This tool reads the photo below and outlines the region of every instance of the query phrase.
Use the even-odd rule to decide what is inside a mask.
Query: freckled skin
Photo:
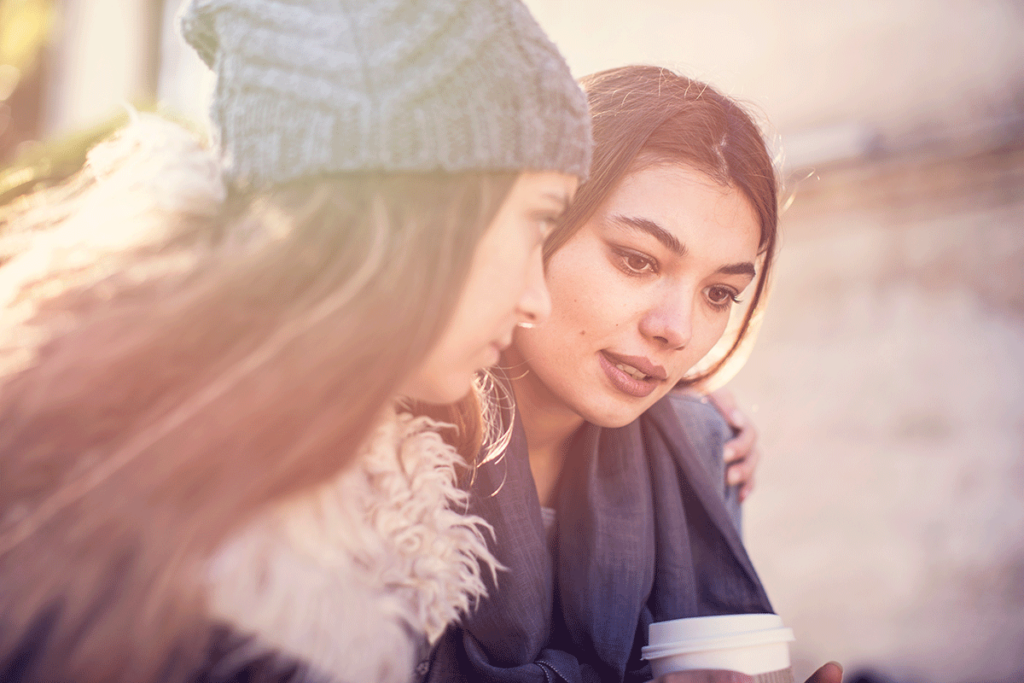
[[[552,313],[548,321],[534,328],[517,330],[514,344],[507,355],[512,365],[526,364],[530,371],[514,384],[523,413],[534,411],[549,423],[558,415],[569,431],[582,419],[606,428],[627,425],[668,392],[683,375],[712,348],[727,327],[731,297],[740,297],[752,280],[759,247],[760,225],[754,208],[739,190],[725,186],[684,165],[668,164],[644,168],[629,174],[587,222],[546,262],[546,278],[552,298]],[[641,357],[664,368],[667,376],[652,393],[642,398],[621,392],[609,379],[600,359],[604,353]],[[620,217],[657,226],[683,248],[675,250],[645,231],[630,228]],[[737,270],[736,265],[748,265],[749,271]]]

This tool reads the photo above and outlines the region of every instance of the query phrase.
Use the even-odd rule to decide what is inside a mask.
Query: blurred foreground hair
[[[689,385],[701,383],[718,373],[737,351],[763,307],[776,250],[779,213],[777,173],[760,128],[744,108],[709,85],[657,66],[629,65],[586,76],[580,82],[586,92],[593,121],[594,153],[589,179],[579,187],[575,199],[545,245],[546,260],[570,239],[628,175],[654,165],[680,163],[708,175],[712,180],[743,193],[760,221],[760,268],[753,293],[731,335],[727,334],[721,346],[715,348],[680,384]]]
[[[0,524],[0,670],[35,631],[49,634],[38,643],[39,680],[142,681],[183,676],[182,663],[195,662],[208,637],[202,592],[204,562],[219,545],[266,506],[333,478],[349,464],[405,380],[437,340],[452,314],[479,240],[514,182],[515,174],[368,173],[327,176],[248,195],[225,193],[215,158],[180,127],[146,116],[93,151],[81,176],[26,203],[0,226]],[[461,453],[474,458],[483,435],[475,396],[434,414],[457,416]]]

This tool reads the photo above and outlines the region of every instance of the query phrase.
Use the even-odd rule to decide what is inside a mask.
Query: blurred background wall
[[[790,205],[783,218],[783,249],[768,315],[757,347],[732,386],[761,429],[764,451],[757,489],[745,507],[745,538],[778,611],[794,629],[798,680],[828,658],[843,661],[849,675],[874,670],[874,680],[946,683],[1019,683],[1024,680],[1024,4],[1018,0],[863,0],[859,2],[770,0],[527,0],[578,75],[629,62],[655,62],[710,81],[758,110],[783,159]],[[210,80],[197,60],[177,43],[171,22],[179,0],[0,0],[0,167],[49,138],[94,125],[118,111],[120,101],[153,101],[201,121]]]

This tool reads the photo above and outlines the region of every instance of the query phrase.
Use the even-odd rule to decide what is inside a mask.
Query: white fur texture
[[[488,549],[483,530],[491,529],[482,518],[463,514],[468,494],[456,486],[456,467],[463,462],[457,452],[440,438],[429,419],[390,413],[355,464],[330,483],[270,510],[220,550],[211,563],[209,599],[213,614],[258,637],[259,647],[276,649],[310,663],[313,672],[336,680],[402,683],[410,679],[423,645],[433,642],[487,590],[480,576],[482,563],[493,572],[500,567]]]

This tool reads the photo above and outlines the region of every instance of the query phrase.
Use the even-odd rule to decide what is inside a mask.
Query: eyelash
[[[658,272],[658,264],[655,259],[642,253],[627,249],[619,248],[612,248],[619,261],[618,265],[623,272],[632,277],[639,277]],[[644,266],[638,269],[633,267],[629,264],[630,259],[639,259],[644,262]],[[645,270],[649,266],[651,270]]]
[[[618,258],[620,269],[631,277],[639,277],[658,272],[658,264],[655,259],[642,253],[622,248],[612,248]],[[709,305],[716,311],[724,311],[729,309],[732,305],[741,303],[738,292],[729,287],[718,285],[707,287],[706,291],[719,290],[726,296],[722,302],[714,302],[709,296],[705,295]],[[640,259],[646,263],[640,270],[629,265],[630,259]],[[649,266],[651,270],[644,270]]]
[[[741,299],[739,298],[739,294],[730,288],[716,285],[709,287],[706,291],[721,290],[727,297],[721,302],[717,303],[706,295],[709,304],[715,311],[723,311],[728,309],[735,304],[741,303]]]

